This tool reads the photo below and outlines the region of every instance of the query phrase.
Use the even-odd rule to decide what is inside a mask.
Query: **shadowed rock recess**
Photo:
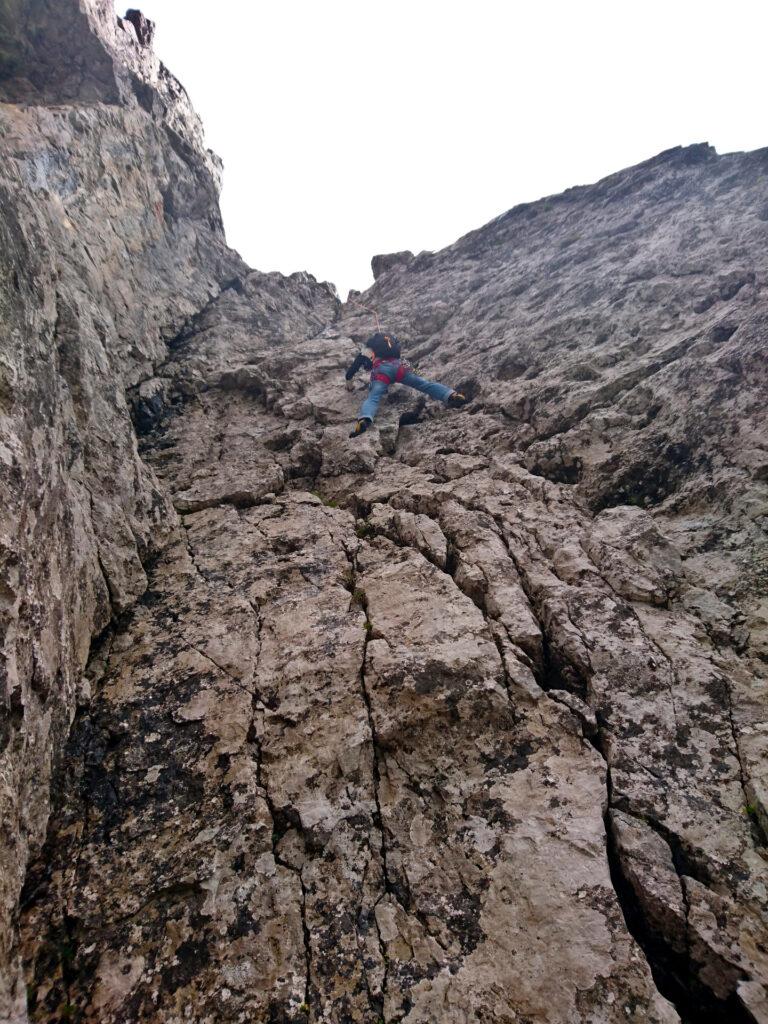
[[[8,0],[0,5],[0,815],[0,1020],[14,1022],[429,1022],[514,1024],[768,1022],[768,719],[768,293],[768,150],[719,157],[707,144],[673,150],[595,184],[514,209],[441,252],[376,257],[376,283],[361,299],[404,339],[421,373],[465,388],[472,402],[458,413],[394,387],[373,430],[353,441],[346,436],[366,384],[347,394],[341,374],[373,320],[309,275],[253,272],[226,246],[218,208],[218,170],[182,88],[151,52],[152,26],[136,11],[118,20],[105,0]]]

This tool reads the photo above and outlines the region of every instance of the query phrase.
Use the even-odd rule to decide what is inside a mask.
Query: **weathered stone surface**
[[[612,831],[625,876],[642,908],[643,915],[651,932],[665,936],[673,952],[683,956],[687,945],[687,907],[683,884],[676,870],[671,850],[663,838],[641,820],[613,809],[610,816]]]
[[[381,274],[394,268],[404,268],[413,261],[414,257],[413,253],[409,251],[403,251],[395,253],[387,254],[382,254],[372,257],[371,266],[374,279],[378,279]]]
[[[108,5],[84,2],[5,5],[18,44],[3,65],[0,110],[0,488],[0,674],[0,811],[6,837],[0,855],[0,959],[7,965],[14,917],[29,851],[39,850],[46,828],[50,767],[59,761],[77,699],[91,638],[136,601],[147,585],[145,563],[165,542],[176,524],[168,497],[138,454],[124,389],[148,373],[188,318],[244,267],[223,243],[214,162],[202,147],[199,126],[179,85],[114,20]],[[135,90],[158,98],[151,111],[144,108]],[[8,999],[9,974],[2,971],[0,1004]]]
[[[766,1010],[768,719],[768,475],[766,471],[766,152],[720,157],[704,145],[673,151],[593,185],[511,211],[442,252],[375,257],[376,283],[361,301],[404,338],[421,372],[465,389],[471,405],[454,413],[396,387],[363,438],[346,436],[365,387],[347,393],[341,373],[373,320],[310,276],[251,272],[224,246],[217,205],[217,168],[181,89],[151,54],[151,26],[137,13],[115,22],[106,3],[44,4],[3,43],[0,302],[3,507],[0,556],[3,670],[2,899],[0,1015],[14,1021],[546,1022],[762,1021]],[[66,59],[51,43],[58,32],[68,43]]]

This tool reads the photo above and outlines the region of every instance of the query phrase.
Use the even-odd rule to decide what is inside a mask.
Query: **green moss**
[[[318,498],[324,506],[335,509],[339,507],[338,502],[331,499],[326,499],[321,493],[314,491],[309,492],[314,496]]]

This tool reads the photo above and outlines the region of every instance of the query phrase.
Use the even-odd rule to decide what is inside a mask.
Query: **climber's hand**
[[[346,390],[350,392],[354,390],[354,383],[352,379],[349,379],[345,380],[345,386]]]

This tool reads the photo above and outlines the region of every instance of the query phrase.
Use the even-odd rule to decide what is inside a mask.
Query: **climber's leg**
[[[453,393],[453,389],[440,383],[428,381],[414,373],[413,371],[409,371],[402,379],[403,384],[426,394],[430,397],[439,401],[447,402]]]
[[[368,394],[360,410],[359,418],[365,418],[371,421],[375,418],[381,400],[387,391],[389,385],[379,380],[375,380],[370,382]]]

